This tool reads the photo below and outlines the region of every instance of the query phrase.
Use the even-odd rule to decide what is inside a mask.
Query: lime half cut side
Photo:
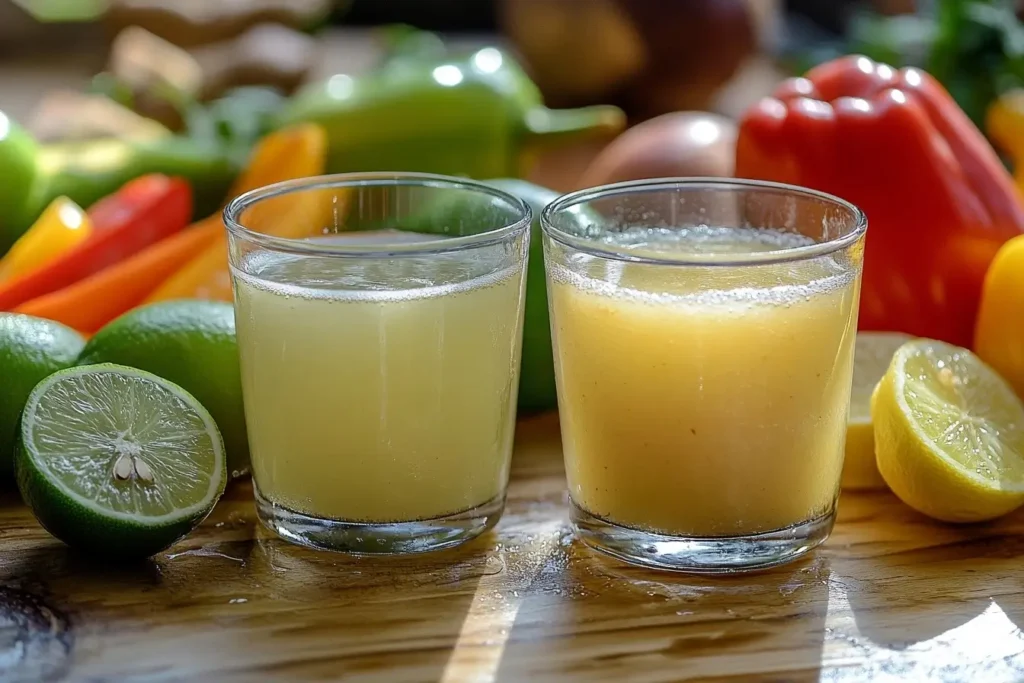
[[[877,465],[888,485],[905,502],[924,513],[942,520],[956,522],[982,521],[1003,515],[1024,503],[1024,407],[1009,385],[971,351],[934,340],[915,340],[901,346],[872,398],[872,415],[875,426]]]
[[[76,367],[55,373],[38,384],[30,395],[22,415],[14,464],[23,497],[45,528],[70,546],[111,555],[145,557],[161,551],[192,530],[210,512],[225,488],[226,470],[223,440],[211,415],[196,399],[177,385],[149,373],[124,366],[107,364]]]

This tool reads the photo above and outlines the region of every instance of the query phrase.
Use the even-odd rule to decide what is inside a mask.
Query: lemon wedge
[[[842,477],[842,488],[866,490],[887,488],[879,472],[876,464],[874,430],[870,410],[871,395],[890,365],[893,355],[897,349],[912,338],[908,334],[893,332],[859,332],[856,336],[852,394],[846,436],[845,456]]]
[[[896,495],[914,509],[942,521],[971,522],[991,519],[1007,513],[1024,503],[1024,407],[1008,383],[970,351],[938,341],[922,339],[908,342],[895,351],[890,366],[872,396],[871,411],[875,432],[877,466],[884,480]]]

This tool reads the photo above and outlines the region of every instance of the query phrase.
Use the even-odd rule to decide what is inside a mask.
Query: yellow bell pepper
[[[974,345],[976,353],[1011,384],[1019,396],[1024,397],[1024,234],[1004,244],[995,257],[987,272],[976,327]]]
[[[1013,90],[999,97],[989,108],[986,115],[986,132],[992,143],[1010,157],[1014,167],[1014,178],[1017,186],[1024,192],[1024,90]]]
[[[18,239],[7,253],[0,261],[0,280],[14,279],[51,262],[87,239],[93,233],[93,227],[87,213],[67,197],[57,197],[44,211],[30,228]]]
[[[250,190],[281,181],[323,174],[326,162],[327,138],[322,128],[314,124],[300,124],[270,134],[258,144],[245,171],[236,183],[230,196],[234,197]],[[198,298],[231,301],[232,293],[228,265],[228,247],[225,233],[218,240],[163,283],[146,301],[151,302],[182,298]],[[299,238],[307,236],[324,225],[334,207],[328,202],[320,201],[317,193],[301,192],[288,194],[261,202],[248,211],[245,220],[247,226],[260,232],[281,237]]]

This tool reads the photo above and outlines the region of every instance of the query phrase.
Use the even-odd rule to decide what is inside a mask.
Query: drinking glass
[[[286,540],[318,548],[368,554],[408,553],[446,548],[469,540],[495,524],[504,507],[515,421],[530,213],[524,201],[478,182],[423,174],[366,173],[310,178],[269,186],[238,197],[226,209],[245,410],[259,520]]]
[[[866,220],[862,211],[841,199],[799,187],[743,180],[660,179],[593,188],[562,197],[543,210],[542,221],[564,456],[575,532],[586,544],[623,560],[652,567],[711,573],[766,567],[792,560],[826,540],[835,517],[849,404]]]

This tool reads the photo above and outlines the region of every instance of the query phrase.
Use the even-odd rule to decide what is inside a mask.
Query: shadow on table
[[[16,509],[23,506],[23,502],[20,494],[13,481],[5,478],[0,477],[0,510]]]
[[[428,556],[390,559],[354,558],[293,547],[256,528],[244,495],[235,495],[207,523],[183,542],[149,560],[129,564],[105,562],[70,550],[56,541],[0,551],[0,681],[34,681],[94,677],[105,679],[172,676],[195,680],[245,680],[266,675],[288,680],[333,678],[387,672],[391,680],[438,680],[444,675],[481,577],[501,570],[490,565],[486,551],[496,543],[491,533],[460,549]]]
[[[249,481],[234,482],[208,519],[188,537],[152,559],[136,563],[112,563],[70,550],[47,536],[13,494],[0,493],[0,507],[10,498],[9,510],[0,510],[6,522],[0,529],[0,681],[36,681],[62,677],[109,679],[172,676],[198,680],[247,680],[267,675],[284,680],[354,678],[395,681],[460,680],[461,672],[473,669],[474,646],[458,647],[490,631],[490,614],[499,612],[501,574],[507,568],[494,531],[458,549],[424,556],[372,559],[317,552],[287,544],[257,526]],[[526,484],[561,472],[561,459],[546,446],[557,429],[557,419],[550,414],[526,421],[513,469]]]
[[[540,676],[574,676],[581,680],[681,680],[710,677],[720,680],[762,680],[818,680],[828,601],[829,563],[824,557],[814,557],[783,568],[740,577],[703,578],[683,577],[632,567],[601,556],[572,540],[566,528],[562,542],[552,551],[545,565],[525,592],[494,677],[499,681],[518,681]]]
[[[865,524],[885,520],[873,534],[859,534],[865,541],[844,547],[843,557],[833,557],[832,564],[842,596],[832,595],[833,611],[848,601],[853,624],[844,628],[838,614],[829,616],[835,639],[871,654],[866,665],[846,672],[849,677],[837,676],[834,680],[868,680],[882,674],[916,680],[1024,680],[1024,639],[1020,634],[1024,612],[1024,595],[1020,591],[1021,558],[1024,554],[1024,518],[1019,513],[994,523],[964,526],[945,525],[925,518],[902,505],[891,494],[875,494],[872,517]]]

